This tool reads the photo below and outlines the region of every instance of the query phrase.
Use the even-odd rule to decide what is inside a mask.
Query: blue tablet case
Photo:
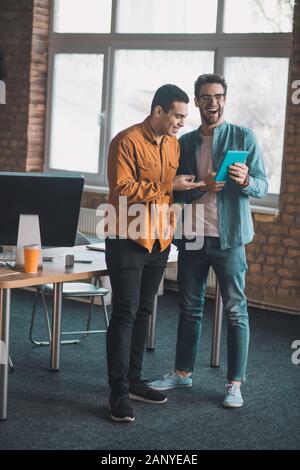
[[[226,153],[224,158],[218,171],[216,176],[215,177],[215,181],[219,182],[224,181],[229,181],[228,167],[233,164],[238,162],[241,163],[245,163],[249,152],[247,151],[232,150],[228,150]]]

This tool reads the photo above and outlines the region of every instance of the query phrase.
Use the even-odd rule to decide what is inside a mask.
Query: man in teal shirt
[[[260,148],[252,131],[247,128],[224,122],[224,109],[226,104],[227,84],[224,78],[217,74],[203,74],[195,81],[195,105],[199,108],[201,119],[201,128],[184,135],[180,139],[180,164],[178,174],[195,175],[195,180],[203,183],[200,187],[175,195],[175,201],[193,205],[185,207],[185,213],[192,212],[199,204],[203,207],[200,238],[203,240],[200,246],[187,241],[188,235],[179,241],[178,272],[178,282],[181,298],[176,351],[175,370],[148,385],[159,390],[192,386],[192,376],[200,336],[204,306],[204,298],[209,268],[213,267],[219,282],[228,324],[227,344],[228,348],[228,364],[227,381],[223,406],[232,408],[241,407],[243,403],[240,387],[245,380],[249,342],[249,326],[245,288],[245,277],[247,265],[244,245],[252,241],[254,233],[249,201],[249,197],[262,198],[267,194],[268,186]],[[229,182],[216,182],[214,178],[227,150],[248,150],[247,164],[237,163],[229,167]],[[187,211],[187,207],[192,207],[192,211]]]

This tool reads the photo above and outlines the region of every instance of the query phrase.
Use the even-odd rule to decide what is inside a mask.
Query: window
[[[53,107],[51,128],[50,161],[50,167],[62,170],[70,170],[87,173],[98,173],[100,135],[99,118],[101,111],[101,100],[103,65],[103,55],[89,54],[58,54],[55,56],[53,86]]]
[[[106,186],[106,159],[110,140],[118,131],[142,120],[148,115],[154,91],[164,83],[175,83],[186,91],[190,96],[189,114],[183,133],[199,126],[199,113],[193,102],[193,86],[198,75],[205,72],[216,72],[224,74],[228,82],[228,101],[225,119],[253,129],[264,151],[265,163],[270,182],[270,192],[276,195],[280,190],[281,169],[289,61],[294,0],[193,0],[183,5],[181,0],[61,0],[54,0],[52,15],[52,29],[50,35],[50,54],[46,158],[45,169],[51,171],[70,171],[84,173],[88,184]]]
[[[268,33],[291,32],[293,15],[294,0],[225,0],[224,31],[226,33]]]
[[[106,33],[110,32],[111,20],[111,8],[112,0],[55,0],[54,17],[54,31],[60,33]]]
[[[199,74],[199,70],[205,70],[209,73],[213,71],[214,53],[205,51],[172,51],[150,50],[117,50],[115,57],[113,97],[112,116],[112,136],[121,130],[145,119],[149,111],[154,93],[159,86],[164,83],[174,82],[187,92],[189,96],[193,97],[193,82],[189,77],[195,77]],[[187,132],[199,126],[199,113],[192,103],[189,107],[189,114],[183,132]]]
[[[119,0],[119,7],[117,21],[117,32],[124,33],[215,33],[216,29],[217,0],[189,0],[188,4],[183,5],[182,0]]]
[[[269,192],[278,194],[280,190],[281,170],[281,164],[283,149],[286,97],[288,74],[288,58],[242,57],[226,57],[224,71],[228,84],[228,101],[226,115],[228,120],[252,129],[258,139],[263,151],[269,185]]]

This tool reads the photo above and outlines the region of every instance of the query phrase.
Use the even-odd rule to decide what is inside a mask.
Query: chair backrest
[[[87,245],[91,244],[90,240],[83,234],[81,232],[77,231],[76,236],[75,242],[75,246],[86,245]]]

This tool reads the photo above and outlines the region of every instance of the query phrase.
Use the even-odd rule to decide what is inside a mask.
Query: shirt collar
[[[216,133],[219,133],[223,128],[226,124],[226,121],[223,121],[218,127],[214,128],[214,129],[213,133],[211,137]],[[196,136],[198,141],[201,142],[202,142],[201,131],[201,124],[200,126],[197,130]]]
[[[158,145],[156,138],[150,125],[149,119],[149,115],[142,123],[143,132],[144,136],[150,143]],[[168,137],[169,136],[165,135],[163,137],[163,143],[167,142],[168,141]]]
[[[221,125],[215,128],[214,132],[219,133],[224,127],[227,124],[225,120],[224,120]]]

